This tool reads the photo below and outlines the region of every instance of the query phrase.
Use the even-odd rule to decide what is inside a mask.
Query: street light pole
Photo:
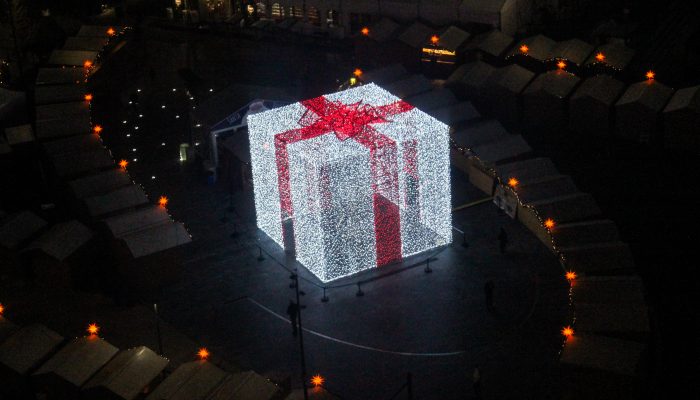
[[[307,377],[305,356],[301,312],[300,294],[299,285],[298,275],[296,272],[292,275],[295,282],[295,287],[297,308],[297,312],[299,336],[300,352],[301,374],[301,378],[304,397],[305,400],[308,400],[308,394],[306,382],[306,377]]]

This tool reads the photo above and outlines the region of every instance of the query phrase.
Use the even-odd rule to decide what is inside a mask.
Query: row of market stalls
[[[454,166],[467,174],[471,183],[493,199],[494,203],[512,218],[516,218],[543,242],[560,260],[571,286],[573,321],[561,354],[561,374],[570,392],[587,394],[580,398],[608,398],[611,393],[628,396],[636,390],[634,383],[643,367],[649,336],[649,318],[643,284],[636,274],[630,247],[621,240],[615,223],[604,218],[600,209],[590,194],[580,191],[570,177],[560,173],[550,159],[534,156],[531,148],[521,135],[514,134],[498,119],[485,118],[480,111],[486,105],[492,107],[500,102],[507,113],[519,101],[509,93],[539,92],[549,88],[550,80],[568,72],[554,71],[537,76],[516,64],[499,69],[479,60],[464,66],[443,85],[411,74],[402,65],[392,65],[365,73],[362,80],[379,84],[449,125],[452,138],[451,162]]]
[[[121,350],[96,334],[69,339],[42,324],[36,324],[20,327],[0,315],[0,395],[9,399],[40,398],[63,399],[110,399],[133,400],[139,399],[158,400],[180,399],[203,400],[235,399],[246,400],[260,400],[279,399],[283,392],[276,384],[252,371],[227,372],[206,359],[183,363],[173,368],[170,361],[144,345]]]
[[[695,127],[700,123],[700,85],[675,91],[653,78],[627,85],[606,73],[583,79],[570,72],[559,69],[537,74],[517,64],[508,65],[500,68],[483,61],[474,61],[460,66],[446,81],[445,86],[486,109],[504,124],[512,129],[521,128],[532,131],[568,131],[580,134],[584,137],[599,137],[614,134],[643,143],[662,143],[671,148],[694,152],[699,150],[700,135]]]
[[[10,263],[4,265],[34,282],[51,286],[73,287],[91,283],[96,279],[116,279],[133,293],[145,294],[178,279],[181,246],[190,242],[191,238],[183,224],[173,220],[164,207],[153,205],[141,186],[133,182],[124,165],[117,165],[110,151],[104,146],[100,137],[101,127],[91,122],[90,105],[91,97],[87,85],[87,77],[99,67],[100,45],[112,48],[118,45],[119,32],[110,27],[83,26],[77,35],[66,40],[67,49],[56,50],[50,55],[48,65],[39,69],[35,89],[35,124],[12,127],[6,130],[5,135],[12,151],[39,158],[45,172],[45,184],[51,192],[59,194],[56,202],[59,207],[65,207],[74,219],[49,225],[31,212],[21,212],[7,216],[2,222],[3,229],[0,244]],[[105,265],[102,272],[92,266],[99,252],[114,255],[116,266]],[[35,229],[17,229],[18,225]]]

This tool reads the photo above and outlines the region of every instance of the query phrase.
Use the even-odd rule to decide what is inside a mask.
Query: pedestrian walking
[[[485,297],[487,308],[487,310],[492,311],[493,309],[493,296],[495,288],[495,283],[491,280],[490,280],[485,283],[484,289]]]
[[[501,254],[505,254],[508,243],[508,236],[505,230],[501,226],[500,231],[498,237],[500,250]]]
[[[482,398],[481,377],[480,371],[478,365],[474,367],[474,370],[472,376],[473,388],[476,399],[480,399]]]
[[[292,333],[295,338],[297,336],[298,328],[298,320],[299,310],[298,306],[294,301],[290,300],[287,309],[287,313],[289,317],[292,327]]]

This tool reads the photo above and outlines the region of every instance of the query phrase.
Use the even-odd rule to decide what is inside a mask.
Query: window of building
[[[326,22],[329,27],[334,27],[339,25],[338,12],[334,10],[328,10],[326,18]]]
[[[307,11],[307,17],[309,22],[315,25],[320,25],[320,14],[318,10],[318,9],[312,6],[308,6]]]
[[[279,19],[281,19],[285,17],[285,12],[284,7],[283,7],[278,3],[273,3],[271,7],[271,12],[272,18]]]
[[[291,6],[290,9],[290,16],[295,17],[293,18],[303,19],[303,9],[300,7]]]

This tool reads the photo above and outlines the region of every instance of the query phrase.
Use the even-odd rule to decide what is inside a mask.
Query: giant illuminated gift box
[[[258,227],[284,248],[285,229],[292,229],[297,259],[321,280],[325,282],[398,260],[451,242],[451,215],[449,153],[449,127],[372,83],[249,116],[248,121],[255,200]]]

